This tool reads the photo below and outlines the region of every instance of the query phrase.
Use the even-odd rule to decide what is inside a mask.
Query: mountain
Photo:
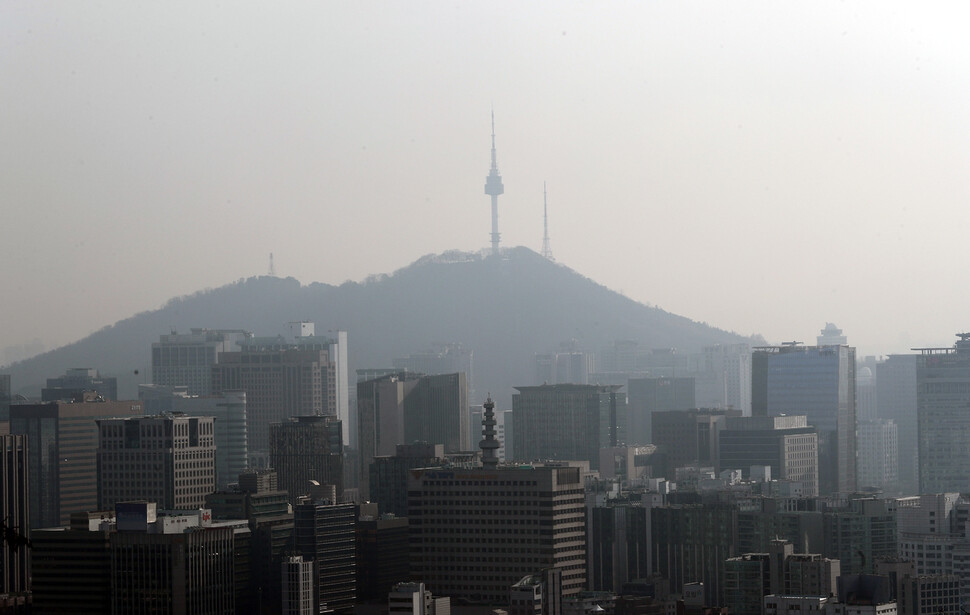
[[[747,342],[751,339],[635,302],[523,247],[504,251],[502,259],[458,252],[427,256],[389,275],[372,276],[361,283],[349,282],[336,286],[319,283],[303,285],[293,278],[256,277],[169,301],[163,308],[134,315],[74,343],[7,367],[16,391],[38,394],[46,378],[62,374],[68,367],[96,367],[105,375],[118,376],[120,396],[134,396],[136,383],[150,381],[150,346],[161,335],[175,330],[186,332],[192,327],[248,329],[259,335],[283,334],[287,321],[315,321],[318,336],[335,329],[348,330],[351,377],[357,368],[391,367],[393,358],[427,350],[434,342],[459,342],[474,352],[474,376],[478,398],[491,391],[499,407],[510,407],[513,386],[534,383],[534,353],[557,350],[561,341],[576,339],[584,350],[596,351],[618,339],[636,340],[642,349],[675,347],[682,352],[696,351],[707,345]]]

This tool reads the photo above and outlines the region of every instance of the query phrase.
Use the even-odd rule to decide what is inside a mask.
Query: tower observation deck
[[[484,194],[491,196],[491,242],[493,255],[498,255],[499,251],[500,234],[498,230],[498,197],[504,193],[504,187],[501,177],[497,168],[494,123],[494,112],[492,112],[492,124],[491,167],[484,186]]]

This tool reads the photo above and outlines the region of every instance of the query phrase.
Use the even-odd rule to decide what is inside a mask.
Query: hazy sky
[[[483,186],[489,163],[489,111],[495,109],[499,168],[507,191],[499,203],[503,245],[542,246],[542,181],[547,181],[552,247],[557,260],[632,298],[742,334],[761,333],[770,341],[812,341],[827,320],[839,324],[862,355],[905,351],[913,345],[952,345],[954,332],[970,329],[970,257],[965,240],[970,223],[970,45],[965,29],[970,9],[961,3],[837,2],[556,2],[223,2],[7,2],[0,4],[0,284],[0,348],[41,340],[50,349],[178,296],[266,272],[273,251],[278,275],[332,283],[395,270],[430,252],[483,249],[489,242],[490,210]]]

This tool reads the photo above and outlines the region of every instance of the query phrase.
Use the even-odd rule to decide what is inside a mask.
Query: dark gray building
[[[817,428],[819,444],[819,492],[824,495],[836,492],[850,493],[856,490],[856,428],[855,349],[844,345],[818,346],[803,346],[794,343],[781,346],[756,348],[752,356],[752,416],[806,415],[809,424]]]
[[[628,426],[626,443],[636,445],[655,444],[652,435],[652,413],[662,411],[685,410],[695,408],[695,379],[691,377],[658,377],[654,378],[630,378],[628,382]]]
[[[77,399],[85,392],[94,392],[105,400],[117,400],[117,379],[113,377],[102,377],[97,369],[87,368],[72,368],[67,370],[64,376],[53,378],[48,378],[46,386],[41,392],[42,400],[46,402],[61,401],[68,401]]]
[[[275,423],[270,426],[270,465],[277,472],[280,488],[288,492],[292,501],[310,492],[311,480],[323,485],[334,485],[339,499],[343,491],[343,449],[341,421],[332,416],[313,415],[294,417],[282,423]]]
[[[30,530],[28,504],[29,483],[28,460],[28,439],[26,435],[0,435],[0,520],[4,525],[4,535],[0,541],[0,594],[8,593],[13,594],[29,591],[30,553],[28,545]]]
[[[970,454],[970,333],[961,333],[953,348],[922,348],[917,358],[917,406],[918,428],[919,493],[970,492],[970,465],[966,462]]]
[[[626,403],[626,394],[619,392],[619,386],[561,384],[515,387],[518,393],[513,396],[513,434],[515,455],[520,460],[589,460],[591,469],[599,468],[600,449],[618,445],[618,429]]]
[[[321,613],[330,610],[339,613],[352,613],[356,599],[356,543],[355,528],[357,513],[355,504],[303,503],[294,507],[294,548],[297,554],[314,561],[317,601]]]
[[[728,417],[725,429],[719,433],[719,470],[733,469],[742,471],[742,476],[746,479],[750,478],[750,466],[770,466],[772,479],[801,482],[804,486],[803,495],[807,497],[818,496],[818,447],[816,428],[808,426],[806,416],[780,416],[776,417]]]

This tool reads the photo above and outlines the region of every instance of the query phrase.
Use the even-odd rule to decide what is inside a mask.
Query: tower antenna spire
[[[552,253],[548,231],[548,217],[547,204],[546,183],[544,180],[543,187],[544,221],[544,233],[541,253],[543,257],[551,261],[555,260]]]
[[[497,162],[495,142],[494,115],[494,110],[491,111],[491,167],[484,186],[484,193],[491,197],[491,238],[492,254],[496,256],[499,254],[499,248],[500,234],[498,230],[498,197],[504,193],[504,186],[497,167]]]
[[[273,253],[271,252],[269,255],[269,260],[268,275],[274,277],[276,276]]]

